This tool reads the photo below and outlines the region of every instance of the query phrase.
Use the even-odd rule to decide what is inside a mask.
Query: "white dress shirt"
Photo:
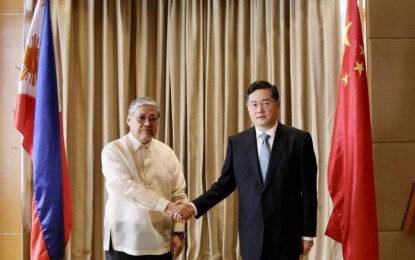
[[[110,234],[114,250],[124,252],[131,255],[158,255],[170,252],[172,231],[184,231],[184,223],[173,222],[170,216],[164,211],[169,201],[188,201],[185,191],[186,184],[181,166],[173,150],[165,144],[155,139],[146,144],[142,144],[130,133],[106,145],[102,152],[102,170],[105,177],[105,184],[108,195],[105,212],[104,225],[104,251],[109,249]]]
[[[261,134],[264,133],[268,134],[270,136],[267,140],[271,152],[273,143],[275,136],[276,131],[278,124],[278,120],[277,123],[271,128],[267,131],[265,132],[261,131],[256,125],[255,127],[257,142],[258,159],[259,159],[261,148],[263,140],[260,137]]]

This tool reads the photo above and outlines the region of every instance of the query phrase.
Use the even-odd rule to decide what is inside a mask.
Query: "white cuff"
[[[198,214],[198,212],[196,207],[191,201],[190,204],[194,210],[195,212],[195,216],[199,215]]]

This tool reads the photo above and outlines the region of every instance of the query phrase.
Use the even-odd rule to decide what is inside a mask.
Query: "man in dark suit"
[[[239,196],[239,232],[241,255],[244,260],[273,260],[280,259],[284,260],[299,259],[300,254],[307,254],[313,245],[313,239],[316,235],[317,203],[316,181],[317,169],[316,160],[313,148],[312,139],[309,133],[280,123],[277,118],[280,111],[280,102],[278,90],[275,86],[266,81],[256,81],[247,89],[246,103],[250,117],[255,126],[230,137],[221,176],[206,193],[192,201],[197,218],[204,214],[211,208],[225,198],[237,188]],[[270,146],[269,165],[262,173],[260,165],[262,145]],[[268,136],[263,144],[263,140],[260,135],[265,132]]]

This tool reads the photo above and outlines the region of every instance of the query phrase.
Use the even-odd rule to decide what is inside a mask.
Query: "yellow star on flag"
[[[356,67],[352,70],[357,70],[357,72],[358,70],[360,77],[363,70],[364,72],[363,61],[362,63],[356,62]]]
[[[344,43],[346,46],[350,46],[350,42],[348,38],[348,32],[350,28],[353,23],[354,22],[349,22],[346,26],[345,30]]]
[[[344,83],[344,87],[348,84],[349,76],[347,73],[345,73],[343,78],[341,79]]]

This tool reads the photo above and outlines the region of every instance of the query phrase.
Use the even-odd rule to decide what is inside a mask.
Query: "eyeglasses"
[[[154,124],[158,121],[158,117],[154,116],[150,116],[148,117],[144,115],[138,116],[130,114],[132,115],[130,116],[134,116],[136,119],[138,123],[143,124],[148,120],[150,124]]]
[[[255,109],[259,107],[260,106],[262,106],[262,108],[266,109],[270,107],[272,102],[274,101],[269,100],[265,100],[260,102],[256,101],[248,102],[245,104],[249,107],[247,108]]]

